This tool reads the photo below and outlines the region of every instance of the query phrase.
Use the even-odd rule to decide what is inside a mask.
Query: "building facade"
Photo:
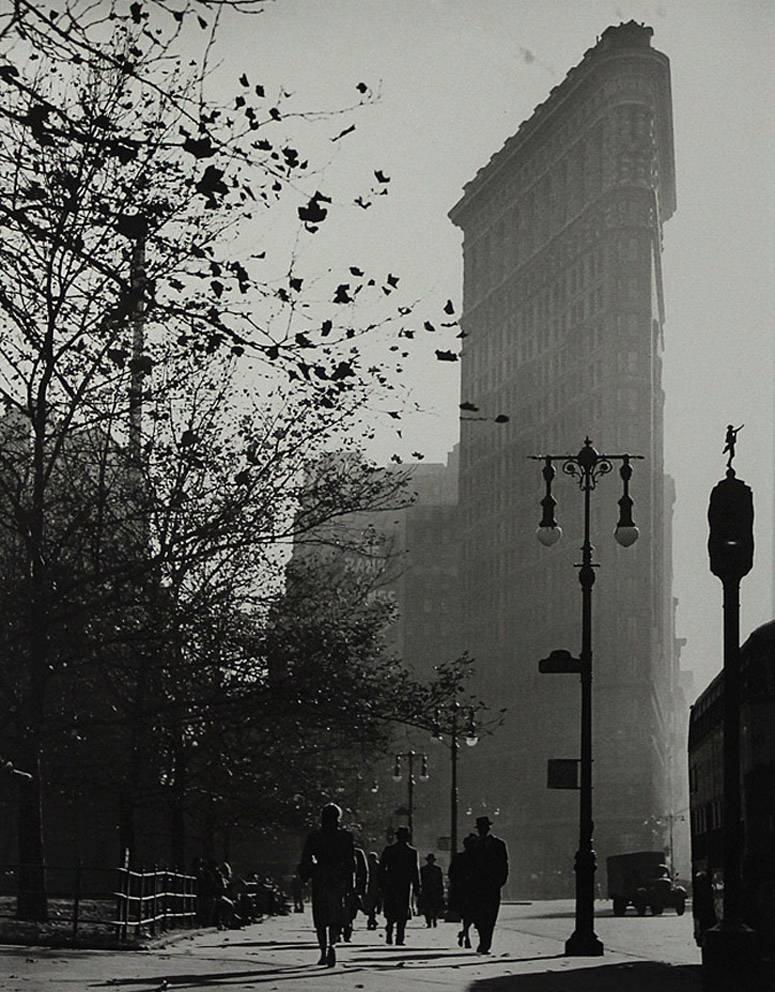
[[[576,677],[538,673],[538,661],[557,648],[580,650],[581,597],[575,565],[580,557],[583,499],[573,479],[559,472],[553,489],[565,538],[549,550],[535,540],[543,488],[540,465],[528,455],[577,453],[588,435],[599,452],[640,454],[630,487],[641,538],[631,549],[618,548],[613,538],[622,486],[616,472],[601,480],[592,497],[591,531],[598,568],[593,595],[594,747],[594,820],[598,860],[622,851],[668,846],[667,823],[676,803],[671,784],[670,740],[675,737],[674,691],[678,681],[678,641],[675,636],[670,557],[670,490],[664,475],[662,364],[664,310],[661,275],[662,226],[676,209],[669,61],[651,46],[652,29],[632,22],[610,28],[467,186],[449,216],[463,231],[464,293],[461,401],[476,408],[476,419],[463,420],[459,453],[463,645],[477,660],[482,693],[510,707],[506,725],[480,747],[482,805],[501,808],[498,828],[513,851],[512,893],[559,894],[571,892],[578,825],[577,794],[546,788],[546,759],[579,757],[579,689]]]

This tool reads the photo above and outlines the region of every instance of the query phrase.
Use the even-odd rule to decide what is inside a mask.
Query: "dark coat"
[[[346,899],[354,887],[354,877],[356,869],[353,834],[338,828],[334,830],[318,829],[307,836],[298,870],[299,875],[303,881],[312,880],[312,909],[314,926],[343,927],[346,917]]]
[[[411,917],[410,904],[412,889],[417,897],[420,889],[418,854],[415,848],[401,841],[397,841],[384,849],[380,864],[380,884],[383,894],[385,916],[388,922],[403,922]]]
[[[353,890],[349,893],[346,902],[346,917],[351,923],[355,918],[359,909],[364,909],[364,899],[369,881],[369,867],[365,852],[359,847],[355,847],[354,851],[355,861],[355,882]]]
[[[368,857],[369,870],[367,887],[363,900],[363,910],[368,916],[381,911],[382,901],[382,894],[380,886],[380,864],[378,858]]]
[[[477,838],[476,842],[472,847],[472,879],[474,891],[479,892],[489,892],[500,889],[505,883],[508,877],[509,868],[507,847],[503,840],[492,834]]]
[[[471,920],[473,915],[472,900],[473,874],[473,856],[471,852],[464,850],[453,855],[448,871],[449,885],[448,903],[451,910],[459,914],[463,920]]]
[[[443,910],[444,902],[444,889],[442,869],[436,864],[426,863],[420,870],[421,897],[418,901],[418,908],[422,913],[430,915],[437,915]]]

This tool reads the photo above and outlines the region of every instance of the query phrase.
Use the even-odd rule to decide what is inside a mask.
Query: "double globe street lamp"
[[[478,744],[474,711],[472,707],[467,708],[465,718],[462,712],[464,708],[457,700],[444,709],[437,709],[434,714],[433,739],[438,742],[445,742],[445,734],[448,738],[448,746],[450,751],[451,765],[450,800],[450,858],[458,852],[458,783],[457,772],[459,741],[463,722],[465,727],[465,742],[470,748]]]
[[[584,497],[582,560],[578,566],[582,597],[582,633],[580,657],[576,660],[566,651],[556,651],[540,665],[540,671],[579,673],[581,697],[580,718],[579,842],[575,860],[575,930],[564,946],[567,955],[600,956],[605,948],[594,931],[594,881],[596,858],[593,846],[592,787],[592,592],[597,564],[592,561],[593,546],[590,540],[590,498],[599,478],[611,472],[614,462],[622,462],[619,471],[624,491],[618,502],[620,512],[614,535],[620,546],[628,547],[635,543],[639,533],[632,516],[633,501],[629,494],[629,484],[632,474],[631,461],[643,456],[626,454],[614,455],[598,453],[587,436],[583,448],[575,455],[536,455],[529,458],[544,462],[545,495],[541,501],[543,512],[537,532],[538,539],[546,548],[554,545],[563,534],[555,518],[556,501],[552,495],[552,484],[556,476],[555,462],[561,463],[562,472],[576,479]]]
[[[392,780],[399,783],[402,779],[402,761],[406,759],[408,766],[407,789],[408,787],[407,804],[408,827],[411,841],[413,837],[414,799],[414,788],[416,783],[414,775],[414,764],[416,758],[420,763],[419,780],[424,782],[429,780],[428,763],[428,758],[426,754],[419,754],[413,750],[395,754],[394,759],[394,767],[392,775]]]

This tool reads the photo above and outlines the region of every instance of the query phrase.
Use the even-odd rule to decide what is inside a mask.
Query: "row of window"
[[[723,825],[723,807],[720,800],[714,800],[691,811],[691,826],[693,835],[704,834],[709,831],[721,829]]]
[[[599,127],[587,138],[581,139],[516,202],[504,211],[494,225],[466,248],[466,267],[470,275],[472,297],[479,297],[501,282],[507,274],[524,263],[571,218],[580,212],[588,200],[597,195],[603,188],[603,128]]]

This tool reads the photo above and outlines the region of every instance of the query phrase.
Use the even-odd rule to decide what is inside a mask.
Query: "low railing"
[[[92,867],[79,862],[74,865],[50,865],[44,866],[0,865],[0,939],[7,942],[39,940],[99,946],[124,942],[146,935],[155,936],[161,930],[193,926],[196,920],[197,885],[194,876],[163,869],[143,870]],[[35,921],[19,919],[18,898],[38,893],[39,889],[25,891],[25,880],[33,878],[43,886],[46,893],[47,919]]]
[[[214,907],[218,895],[203,890],[201,880],[194,875],[162,868],[133,868],[127,857],[122,868],[92,867],[84,864],[35,866],[0,865],[0,943],[47,943],[102,947],[133,943],[140,939],[173,929],[216,925]],[[241,880],[230,887],[227,902],[231,906],[238,925],[257,921],[269,915],[288,913],[286,895],[270,880]],[[46,894],[47,919],[43,921],[21,920],[18,913],[18,898],[38,896],[42,887]],[[229,912],[217,914],[217,920],[229,923]]]
[[[112,921],[119,939],[127,940],[131,930],[133,937],[144,931],[155,937],[158,931],[182,926],[190,927],[195,924],[197,913],[197,881],[194,876],[164,869],[138,870],[123,867],[116,870],[119,882],[115,895],[116,899],[116,919]]]

